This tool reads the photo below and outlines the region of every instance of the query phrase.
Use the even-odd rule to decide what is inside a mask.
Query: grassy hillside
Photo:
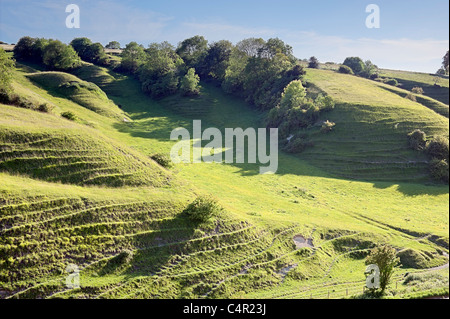
[[[373,181],[380,180],[423,182],[428,180],[427,158],[409,149],[406,135],[415,129],[420,129],[426,132],[429,137],[440,135],[448,136],[449,118],[437,113],[424,105],[407,99],[401,96],[401,91],[384,84],[349,75],[340,74],[332,71],[309,69],[307,75],[308,80],[334,98],[337,104],[335,110],[323,115],[322,120],[329,120],[337,123],[334,131],[328,134],[320,133],[320,127],[308,132],[315,145],[299,156],[332,173],[347,178],[369,180]]]
[[[35,82],[51,93],[66,97],[79,104],[91,110],[100,114],[121,119],[123,118],[120,109],[108,99],[107,95],[95,84],[81,80],[74,76],[67,73],[59,72],[39,72],[39,73],[28,74],[28,78]]]
[[[410,91],[415,87],[420,87],[424,89],[424,94],[449,106],[449,96],[448,92],[449,86],[449,78],[444,76],[438,76],[438,75],[415,72],[400,71],[394,70],[381,70],[380,75],[384,77],[396,79],[399,83],[401,88]]]
[[[308,80],[337,99],[337,108],[326,116],[337,123],[336,130],[329,135],[312,132],[311,137],[316,145],[305,153],[295,156],[280,152],[278,173],[274,175],[258,175],[259,164],[179,164],[169,172],[148,159],[154,153],[168,154],[174,142],[169,140],[170,132],[180,126],[191,129],[193,119],[202,118],[203,127],[263,127],[264,114],[249,107],[241,101],[222,93],[220,89],[204,84],[200,98],[169,98],[156,102],[142,94],[140,85],[136,80],[87,63],[75,73],[80,80],[95,83],[116,105],[120,105],[129,121],[103,116],[29,79],[41,75],[31,68],[20,68],[14,75],[14,84],[22,93],[52,104],[56,108],[49,114],[0,105],[0,135],[4,165],[0,173],[0,297],[17,298],[286,298],[340,298],[361,295],[364,282],[364,257],[375,244],[388,242],[404,255],[405,266],[396,270],[394,283],[390,288],[390,297],[412,297],[420,295],[448,293],[448,244],[449,206],[448,185],[427,184],[425,159],[407,149],[406,134],[414,128],[424,129],[428,135],[448,134],[448,119],[424,106],[405,99],[378,83],[329,71],[308,70]],[[182,211],[197,195],[204,193],[215,195],[225,210],[224,214],[203,225],[192,224]],[[68,290],[65,286],[66,268],[71,262],[80,268],[81,289]],[[59,114],[64,111],[74,112],[79,120],[72,122],[61,118]],[[106,177],[98,183],[91,183],[92,174],[103,171]],[[70,174],[76,179],[63,179]]]

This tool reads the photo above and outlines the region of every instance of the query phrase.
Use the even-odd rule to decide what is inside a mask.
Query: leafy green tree
[[[396,250],[392,247],[388,245],[382,245],[376,247],[372,249],[369,255],[366,260],[366,265],[374,264],[378,266],[380,271],[380,284],[381,292],[384,292],[390,282],[393,273],[395,268],[399,263],[400,260],[397,256]]]
[[[449,52],[448,50],[443,58],[443,61],[442,66],[444,70],[447,75],[449,74]]]
[[[43,63],[43,59],[44,53],[46,48],[50,42],[50,40],[42,38],[38,38],[40,39],[35,39],[35,41],[32,47],[32,61],[36,63],[41,64]]]
[[[309,59],[308,68],[311,68],[318,69],[320,64],[319,65],[319,60],[314,56],[313,56]]]
[[[125,72],[134,73],[138,70],[139,66],[145,62],[146,55],[143,47],[135,42],[131,42],[127,44],[122,54],[122,60],[120,68]]]
[[[304,104],[306,96],[306,90],[303,86],[302,82],[300,80],[296,80],[291,82],[285,89],[282,96],[280,103],[280,107],[284,109],[288,109],[298,107]]]
[[[77,67],[81,65],[81,61],[79,57],[75,51],[72,46],[64,44],[58,40],[50,40],[49,44],[46,46],[43,58],[43,63],[50,69],[66,71]]]
[[[357,75],[364,71],[365,65],[361,58],[357,57],[350,57],[346,58],[343,64],[343,65],[347,66],[352,69],[353,73]]]
[[[229,65],[229,61],[232,53],[233,47],[232,43],[229,41],[223,40],[221,41],[215,42],[209,46],[207,54],[204,59],[199,72],[203,76],[208,77],[218,81],[221,83],[225,78],[225,74],[227,69]]]
[[[199,76],[195,73],[195,69],[191,68],[190,68],[185,76],[182,78],[180,86],[181,92],[186,96],[190,96],[197,95],[200,93],[200,89],[199,84],[200,80]]]
[[[266,43],[265,42],[262,38],[249,38],[241,41],[237,43],[236,48],[241,52],[245,53],[247,57],[257,57],[260,51],[262,50]]]
[[[105,48],[110,49],[120,49],[120,43],[116,41],[110,41],[105,47]]]
[[[90,45],[89,45],[84,54],[84,59],[89,62],[96,63],[100,62],[106,58],[106,54],[104,48],[101,43],[94,43]]]
[[[76,38],[71,41],[70,44],[81,58],[85,60],[86,60],[87,54],[87,52],[90,46],[93,44],[91,40],[85,37],[80,37],[82,38]]]
[[[360,73],[359,75],[366,78],[371,78],[377,75],[378,73],[378,67],[375,65],[369,60],[368,60],[364,63],[364,67],[363,69]]]
[[[173,46],[166,42],[160,43],[152,43],[147,50],[145,61],[140,67],[138,72],[139,78],[142,83],[142,88],[144,92],[149,94],[154,98],[161,98],[173,94],[177,92],[180,79],[180,75],[183,71],[185,66],[183,61],[174,50]]]
[[[9,91],[10,91],[12,78],[12,71],[14,67],[14,60],[9,57],[6,53],[3,48],[0,48],[0,90]]]
[[[15,46],[13,50],[14,54],[14,58],[18,61],[31,61],[33,57],[33,46],[35,43],[36,39],[28,36],[26,36],[21,38]]]
[[[203,61],[208,52],[208,41],[202,36],[196,36],[185,40],[180,43],[176,51],[177,54],[183,59],[185,63],[188,67],[192,67],[198,69]]]

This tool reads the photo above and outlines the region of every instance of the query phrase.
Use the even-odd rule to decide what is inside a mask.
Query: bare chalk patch
[[[301,235],[295,235],[293,239],[297,249],[305,248],[306,247],[310,248],[314,248],[313,243],[311,238],[306,239]]]

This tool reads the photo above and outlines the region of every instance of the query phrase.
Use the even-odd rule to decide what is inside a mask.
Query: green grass
[[[432,74],[421,73],[417,72],[411,72],[391,70],[381,70],[380,76],[384,77],[397,79],[401,88],[410,91],[415,87],[423,87],[425,95],[441,102],[449,106],[449,96],[448,92],[449,86],[449,80],[448,76],[440,76]]]
[[[172,97],[155,102],[141,93],[139,81],[87,63],[75,73],[80,80],[95,83],[116,105],[120,105],[130,122],[104,116],[42,86],[37,86],[28,77],[36,69],[22,67],[14,74],[14,86],[20,93],[51,104],[55,107],[51,115],[0,105],[0,134],[4,159],[28,159],[0,171],[0,295],[15,298],[307,298],[342,298],[361,295],[364,282],[364,257],[374,244],[387,242],[399,250],[412,249],[423,258],[419,268],[399,268],[389,291],[390,297],[415,297],[448,291],[448,269],[433,269],[447,263],[449,211],[448,186],[431,183],[427,177],[425,164],[408,167],[404,161],[426,161],[421,156],[407,149],[406,133],[415,128],[423,129],[429,136],[448,133],[448,119],[425,106],[405,99],[375,82],[321,70],[308,70],[308,79],[337,100],[337,108],[325,116],[338,124],[330,136],[308,131],[316,145],[299,156],[279,153],[279,171],[274,175],[258,175],[259,164],[178,164],[170,171],[164,170],[148,158],[155,153],[168,154],[174,142],[169,140],[170,132],[180,126],[191,129],[193,119],[201,119],[204,128],[262,127],[265,114],[254,110],[238,99],[223,94],[220,89],[204,84],[200,98]],[[181,211],[199,194],[212,194],[226,210],[220,217],[202,225],[192,224]],[[90,185],[87,170],[76,165],[91,165],[93,172],[103,169],[117,170],[122,177],[112,181]],[[81,268],[81,289],[65,289],[65,268],[71,262]],[[312,241],[314,248],[297,249],[293,237],[299,234]],[[412,274],[432,273],[437,275],[423,276],[403,286],[405,272]],[[63,111],[72,111],[79,120],[72,122],[59,117]],[[66,173],[81,173],[75,180],[62,180]]]

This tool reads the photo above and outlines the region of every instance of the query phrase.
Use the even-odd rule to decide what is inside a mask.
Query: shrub
[[[46,103],[43,103],[38,106],[37,110],[41,112],[47,113],[51,112],[51,111],[53,108],[54,107]]]
[[[449,158],[449,139],[443,136],[436,136],[427,146],[427,153],[433,158],[439,159],[440,160],[445,159],[448,164]]]
[[[417,102],[417,100],[415,96],[410,93],[408,93],[405,97],[405,98],[410,100],[414,102]]]
[[[398,81],[395,79],[388,78],[384,80],[384,83],[390,85],[394,86],[398,86]]]
[[[383,246],[378,246],[372,249],[369,255],[366,260],[366,264],[369,265],[374,264],[378,266],[380,271],[380,284],[381,292],[384,292],[390,281],[395,268],[398,264],[400,259],[396,255],[396,250],[392,247],[388,245],[381,245]]]
[[[439,159],[434,158],[430,163],[430,171],[431,175],[434,179],[448,183],[449,183],[449,166],[448,162],[444,159],[439,160]]]
[[[76,119],[76,115],[73,113],[69,111],[61,113],[61,116],[72,121],[75,121]]]
[[[414,87],[412,90],[413,93],[418,94],[424,94],[424,92],[423,88],[419,87]]]
[[[286,146],[285,149],[285,151],[289,153],[296,154],[303,152],[306,148],[313,146],[312,142],[308,141],[301,137],[297,137],[289,142]]]
[[[185,76],[181,79],[180,88],[180,89],[184,96],[194,96],[199,94],[200,92],[199,84],[200,80],[199,76],[195,73],[195,69],[194,68],[190,68]]]
[[[328,121],[326,121],[322,124],[321,131],[325,133],[331,132],[335,126],[336,124],[333,122],[331,122],[327,120]]]
[[[408,134],[408,138],[410,147],[415,150],[421,150],[425,149],[426,145],[426,134],[422,131],[418,129],[415,130]]]
[[[352,69],[353,73],[358,75],[359,74],[364,71],[365,67],[365,65],[361,58],[357,57],[349,57],[344,60],[343,65],[350,67]]]
[[[318,69],[320,64],[319,65],[319,61],[316,57],[312,56],[309,60],[308,68],[313,68]]]
[[[151,156],[151,159],[158,163],[160,165],[166,168],[171,168],[173,165],[171,160],[170,157],[165,154],[158,153]]]
[[[338,70],[339,73],[345,74],[349,74],[353,75],[354,74],[353,70],[349,67],[345,65],[341,65]]]
[[[184,211],[192,221],[202,223],[207,222],[210,218],[218,216],[223,210],[223,209],[219,204],[216,199],[210,196],[203,195],[199,196],[190,204],[187,207]]]

